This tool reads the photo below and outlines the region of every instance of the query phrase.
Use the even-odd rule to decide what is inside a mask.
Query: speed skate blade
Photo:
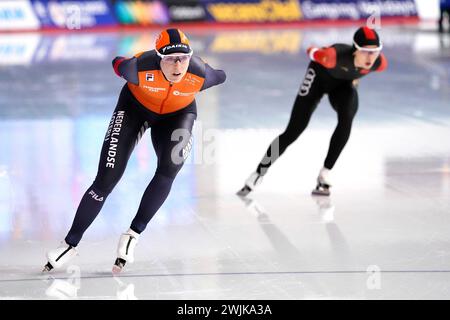
[[[312,195],[325,196],[330,196],[330,190],[328,189],[319,188],[319,189],[317,188],[312,191]]]
[[[51,271],[53,268],[53,266],[48,262],[44,267],[42,271],[42,273],[45,273]]]
[[[121,273],[125,265],[126,261],[124,259],[118,258],[117,258],[112,268],[112,273],[115,274]]]

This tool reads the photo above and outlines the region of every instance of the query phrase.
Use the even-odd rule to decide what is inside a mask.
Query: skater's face
[[[374,51],[362,50],[356,50],[354,56],[355,56],[354,61],[356,67],[367,69],[370,69],[373,65],[381,52],[378,50]],[[368,46],[364,46],[363,49],[375,49],[378,47],[374,45],[370,45]]]
[[[185,54],[176,53],[162,56],[160,66],[161,64],[161,69],[164,75],[168,81],[175,83],[180,82],[186,73],[189,66],[190,59],[192,54]]]

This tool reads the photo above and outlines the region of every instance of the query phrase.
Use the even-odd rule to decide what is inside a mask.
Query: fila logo
[[[92,189],[89,193],[89,195],[91,195],[94,200],[101,202],[105,199],[104,198],[99,196],[100,195],[97,195]]]
[[[309,92],[312,84],[316,75],[315,71],[311,68],[308,69],[303,82],[300,88],[299,93],[300,96],[306,96]]]
[[[154,80],[154,74],[152,73],[146,73],[146,81],[151,82],[155,81]]]

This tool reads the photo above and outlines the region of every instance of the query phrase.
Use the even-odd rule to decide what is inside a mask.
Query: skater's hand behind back
[[[137,67],[137,58],[135,57],[128,59],[119,56],[115,58],[114,58],[112,62],[112,64],[114,71],[118,76],[123,78],[129,82],[133,83],[133,84],[137,85],[139,84]]]
[[[306,50],[309,56],[313,61],[317,62],[325,67],[329,69],[334,68],[336,65],[336,52],[335,48],[330,47],[326,48],[322,48],[310,47]]]

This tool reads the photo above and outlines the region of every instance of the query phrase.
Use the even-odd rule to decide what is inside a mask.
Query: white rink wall
[[[439,0],[415,0],[419,16],[422,20],[434,20],[438,19],[439,15]]]

